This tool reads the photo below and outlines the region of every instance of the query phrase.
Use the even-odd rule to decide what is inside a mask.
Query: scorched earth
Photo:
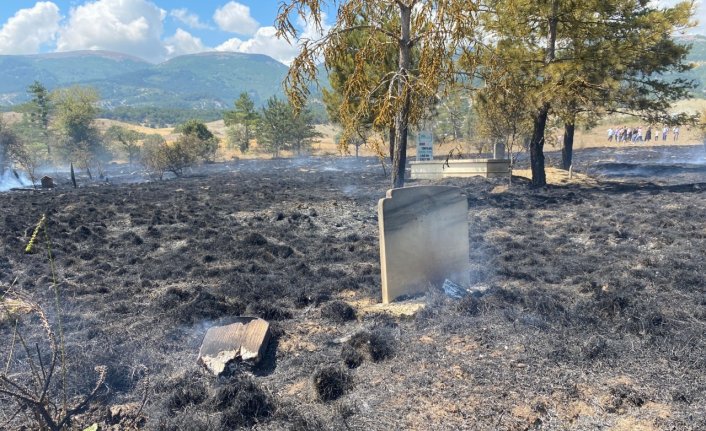
[[[0,293],[13,308],[13,315],[0,318],[2,372],[31,389],[33,372],[27,355],[48,361],[50,351],[41,318],[27,306],[40,305],[56,333],[58,324],[45,236],[39,235],[36,254],[23,253],[35,225],[44,213],[56,268],[65,343],[67,404],[72,407],[95,387],[97,365],[107,366],[106,379],[87,408],[73,417],[73,430],[98,424],[99,429],[217,430],[221,429],[374,430],[529,430],[702,430],[706,427],[706,177],[700,147],[661,150],[662,157],[644,149],[577,151],[577,168],[597,179],[536,190],[516,176],[508,189],[507,180],[461,179],[435,182],[459,186],[468,197],[473,295],[457,301],[444,296],[437,285],[418,301],[426,306],[413,317],[369,311],[381,297],[376,206],[389,184],[376,160],[314,159],[242,162],[206,167],[199,177],[133,184],[87,184],[75,190],[61,182],[54,191],[0,193]],[[253,369],[244,368],[228,378],[215,378],[195,362],[205,330],[239,315],[259,316],[272,323],[273,338],[263,364]],[[37,429],[33,411],[9,396],[0,396],[0,429]],[[49,402],[61,411],[63,386],[59,370],[52,379]],[[20,348],[19,333],[29,348]]]

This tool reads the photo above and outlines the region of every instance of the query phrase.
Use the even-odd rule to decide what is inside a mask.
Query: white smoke
[[[13,188],[26,187],[33,185],[31,181],[24,173],[18,172],[19,180],[15,175],[12,169],[6,169],[4,174],[0,178],[0,192],[8,191]]]

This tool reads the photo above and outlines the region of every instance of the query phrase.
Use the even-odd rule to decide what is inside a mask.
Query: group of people
[[[662,141],[667,141],[669,137],[670,129],[666,124],[661,130],[657,127],[648,126],[643,137],[643,130],[641,126],[632,128],[624,126],[608,129],[608,142],[636,142],[659,141],[661,136]],[[679,126],[676,126],[671,129],[672,135],[672,140],[676,142],[679,137]]]

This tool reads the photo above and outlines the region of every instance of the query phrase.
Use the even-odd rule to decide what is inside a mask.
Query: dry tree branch
[[[139,407],[135,413],[134,416],[128,425],[133,426],[137,421],[139,417],[147,402],[148,397],[149,393],[150,385],[149,369],[144,365],[141,367],[145,370],[144,387],[144,391],[142,399]]]
[[[7,374],[9,371],[10,364],[13,356],[14,354],[14,350],[15,344],[17,337],[17,333],[18,321],[19,320],[15,319],[15,323],[13,331],[13,335],[9,353],[5,368],[5,370],[3,374]],[[4,304],[3,307],[4,309]]]

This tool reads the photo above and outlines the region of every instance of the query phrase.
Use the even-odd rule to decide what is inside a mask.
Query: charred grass
[[[347,172],[329,172],[276,162],[261,168],[157,183],[63,189],[48,193],[0,194],[0,287],[7,290],[12,283],[37,302],[50,303],[48,264],[39,256],[21,253],[37,214],[47,212],[60,277],[73,394],[87,390],[94,365],[107,364],[109,372],[101,402],[81,418],[81,425],[111,424],[107,407],[139,401],[145,365],[153,387],[139,425],[146,429],[444,429],[637,429],[702,429],[706,427],[706,273],[706,184],[611,183],[533,190],[519,180],[507,191],[491,193],[499,182],[481,179],[443,181],[461,187],[468,196],[473,295],[454,302],[433,289],[426,295],[427,307],[412,320],[357,313],[349,304],[355,299],[380,298],[376,206],[388,183],[374,167],[355,165]],[[206,328],[244,312],[271,320],[275,338],[263,366],[224,380],[207,375],[196,365],[196,354]],[[0,336],[9,340],[14,327],[0,318]],[[6,427],[13,430],[30,422],[20,415]],[[0,399],[0,423],[12,413]],[[34,331],[36,321],[22,321],[25,331]]]

